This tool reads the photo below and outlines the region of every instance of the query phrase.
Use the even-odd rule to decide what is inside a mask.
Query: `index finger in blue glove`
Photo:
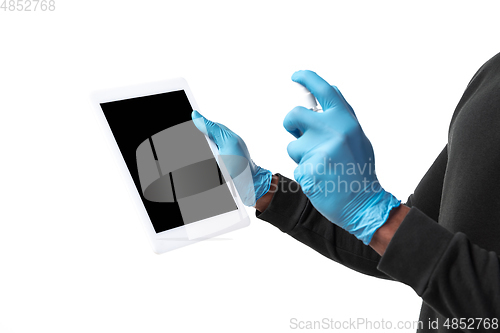
[[[221,143],[219,139],[221,138],[221,131],[225,129],[222,129],[218,124],[211,121],[202,116],[198,111],[194,110],[191,116],[195,125],[201,132],[209,137],[216,144],[218,148]]]
[[[324,111],[330,107],[331,100],[335,98],[336,93],[332,86],[317,74],[315,72],[308,70],[299,70],[292,75],[292,81],[299,83],[308,89],[316,98],[320,104]]]
[[[347,110],[352,112],[352,110],[340,92],[337,87],[331,85],[317,74],[315,72],[308,70],[302,70],[295,72],[292,76],[292,80],[301,84],[307,88],[316,98],[325,112],[338,107],[343,107]]]

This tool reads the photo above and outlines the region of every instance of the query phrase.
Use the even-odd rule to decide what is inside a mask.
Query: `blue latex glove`
[[[286,130],[298,139],[288,144],[288,154],[298,165],[294,172],[294,176],[304,192],[316,209],[329,220],[354,235],[368,245],[377,229],[385,223],[392,208],[399,206],[401,202],[380,186],[375,171],[375,163],[372,145],[364,133],[355,115],[353,110],[336,87],[332,86],[312,71],[298,71],[292,75],[292,80],[305,86],[316,97],[324,112],[317,112],[298,106],[288,113],[283,124]]]
[[[245,143],[240,137],[225,126],[208,120],[195,110],[192,113],[192,118],[194,123],[199,130],[210,138],[217,146],[222,160],[230,175],[243,203],[247,206],[254,206],[258,199],[268,192],[271,184],[272,174],[269,170],[264,169],[256,165],[251,158]]]

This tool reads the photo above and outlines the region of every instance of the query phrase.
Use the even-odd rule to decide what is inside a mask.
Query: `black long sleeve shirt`
[[[357,271],[377,277],[397,280],[411,286],[423,301],[420,317],[424,327],[418,332],[489,332],[500,331],[500,322],[497,330],[484,324],[500,320],[500,73],[500,52],[483,65],[473,77],[456,108],[449,129],[448,142],[406,203],[411,209],[401,224],[382,257],[353,236],[324,218],[312,205],[302,191],[288,190],[297,188],[298,184],[279,174],[280,184],[267,209],[263,213],[256,212],[257,217],[274,225],[284,232],[329,258]],[[452,318],[464,318],[465,328],[452,329]],[[437,320],[439,324],[438,329],[429,328],[429,322]],[[483,325],[477,318],[488,318]],[[448,321],[449,326],[443,326]]]

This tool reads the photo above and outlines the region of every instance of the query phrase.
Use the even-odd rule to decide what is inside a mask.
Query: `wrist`
[[[254,187],[255,200],[258,200],[268,192],[271,186],[272,182],[272,176],[273,176],[272,172],[266,169],[257,166],[257,171],[254,173],[252,173],[252,179]]]
[[[271,182],[268,191],[259,198],[256,202],[254,207],[259,211],[262,212],[268,207],[273,197],[275,192],[277,191],[279,178],[277,175],[272,175],[271,180]]]
[[[389,217],[385,223],[375,232],[369,244],[376,252],[382,256],[397,230],[404,219],[408,213],[410,209],[408,206],[401,204],[399,207],[393,208],[390,212]]]
[[[356,194],[355,198],[344,207],[344,211],[349,213],[343,213],[338,225],[354,235],[366,245],[369,245],[376,231],[389,219],[391,212],[402,203],[390,193],[384,190],[377,181]]]

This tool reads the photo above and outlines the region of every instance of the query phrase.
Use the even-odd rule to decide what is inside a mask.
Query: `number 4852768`
[[[0,6],[0,10],[7,11],[55,11],[55,0],[4,0]]]

